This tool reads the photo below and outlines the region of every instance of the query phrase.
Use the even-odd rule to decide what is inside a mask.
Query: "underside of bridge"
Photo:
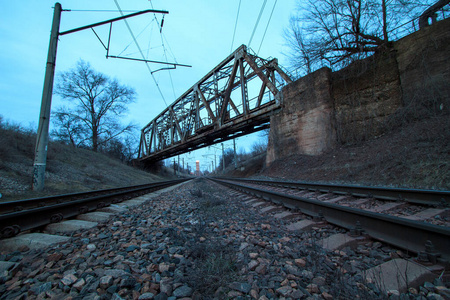
[[[277,59],[263,59],[252,53],[246,46],[242,45],[162,112],[142,129],[138,157],[141,162],[150,163],[231,139],[261,130],[269,127],[270,115],[281,108],[282,100],[281,88],[285,85],[292,82],[291,78],[278,66]]]

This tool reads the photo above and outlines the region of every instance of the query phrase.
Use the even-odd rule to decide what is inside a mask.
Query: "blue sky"
[[[199,0],[152,0],[84,0],[70,1],[60,0],[63,9],[73,9],[62,13],[60,32],[120,16],[117,10],[116,1],[123,10],[137,11],[151,8],[170,11],[164,18],[163,37],[168,61],[192,65],[192,69],[179,67],[172,71],[159,71],[154,74],[163,96],[159,92],[153,79],[144,63],[105,58],[106,51],[91,30],[61,36],[59,41],[56,65],[56,82],[60,72],[70,70],[80,58],[89,62],[93,68],[135,89],[137,93],[137,102],[130,105],[128,115],[124,121],[134,121],[141,129],[166,107],[162,96],[168,104],[172,102],[230,54],[239,0],[217,0],[213,1]],[[27,126],[37,127],[53,11],[54,1],[36,0],[26,1],[1,1],[0,38],[2,47],[0,51],[0,114],[7,120]],[[287,50],[284,45],[283,32],[295,7],[295,0],[268,0],[250,46],[256,52],[259,48],[273,7],[276,2],[273,15],[259,53],[262,58],[277,57],[281,65],[286,65],[287,59],[281,54]],[[157,23],[151,13],[128,20],[130,25],[146,58],[154,60],[166,60]],[[241,4],[233,50],[242,44],[248,44],[262,5],[264,0],[241,0]],[[140,58],[140,54],[123,22],[113,24],[111,54]],[[246,148],[259,138],[255,137],[238,139],[238,148]],[[108,36],[109,25],[96,29],[97,34],[106,42]],[[64,103],[55,95],[52,104],[53,109]],[[116,12],[95,12],[74,10],[116,10]],[[153,71],[163,66],[149,64]],[[157,20],[161,22],[161,15],[157,15]],[[201,158],[200,154],[192,160]]]

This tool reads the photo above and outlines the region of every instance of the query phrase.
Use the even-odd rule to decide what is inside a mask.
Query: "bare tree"
[[[252,144],[251,149],[252,156],[258,155],[266,152],[267,150],[267,141],[263,141],[261,140]]]
[[[118,120],[119,116],[127,111],[127,105],[135,101],[135,91],[131,88],[119,84],[117,80],[111,79],[105,75],[97,72],[91,68],[89,63],[80,60],[77,64],[75,68],[61,74],[55,93],[72,104],[70,108],[60,109],[55,114],[57,118],[56,123],[59,127],[59,133],[67,136],[72,144],[76,142],[69,139],[75,138],[75,133],[82,133],[89,136],[91,146],[94,151],[98,151],[99,147],[107,143],[121,134],[132,130],[135,126],[131,124],[124,126]]]
[[[308,73],[323,66],[335,67],[343,67],[352,61],[366,57],[379,50],[391,47],[390,41],[395,38],[400,25],[420,15],[427,6],[434,1],[430,0],[419,1],[413,0],[299,0],[296,14],[291,17],[290,25],[285,32],[286,42],[291,51],[289,55],[294,62],[293,67],[300,67]]]
[[[75,147],[79,147],[84,145],[89,138],[86,133],[78,116],[71,114],[69,109],[65,107],[59,107],[56,111],[52,113],[52,121],[56,128],[57,129],[52,130],[52,136],[58,140],[69,144]]]

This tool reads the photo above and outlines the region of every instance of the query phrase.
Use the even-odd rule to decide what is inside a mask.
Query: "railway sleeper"
[[[424,246],[425,251],[419,251],[416,257],[408,259],[400,258],[394,258],[380,265],[365,271],[362,275],[368,282],[374,282],[385,288],[388,294],[390,290],[399,289],[402,293],[412,284],[417,285],[418,282],[432,281],[439,276],[448,275],[443,272],[450,267],[449,261],[438,251],[435,248],[431,240],[427,240]],[[373,238],[364,228],[361,222],[357,221],[353,227],[349,229],[346,234],[339,233],[318,241],[316,243],[328,251],[338,251],[345,247],[355,247]],[[286,225],[287,231],[304,231],[329,225],[321,210],[314,215],[308,214],[312,219],[304,218],[299,221],[294,219],[290,224]],[[280,204],[280,201],[274,201],[267,197],[259,197],[253,193],[245,192],[243,188],[238,189],[247,195],[253,195],[253,199],[247,197],[245,202],[253,208],[259,210],[260,213],[271,214],[270,210],[265,209],[261,209],[261,199],[270,202]],[[295,212],[298,216],[302,209],[297,209]],[[396,278],[402,277],[402,280],[393,280],[393,276]],[[277,214],[282,214],[278,210]],[[255,206],[255,202],[259,204]]]

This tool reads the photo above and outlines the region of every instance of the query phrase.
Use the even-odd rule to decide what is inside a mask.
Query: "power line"
[[[168,61],[167,56],[167,51],[165,47],[162,31],[163,21],[164,23],[164,17],[161,22],[161,26],[160,26],[156,16],[156,14],[154,14],[154,18],[160,28],[160,33],[161,41],[163,49],[165,59]],[[170,70],[168,70],[169,72],[169,76],[171,84],[172,89],[173,91],[174,99],[176,99],[176,95],[174,87],[174,85]],[[177,64],[177,61],[174,55],[173,56],[173,52],[171,52],[174,59]],[[149,1],[152,9],[154,9],[151,1]],[[166,38],[166,41],[169,47],[170,49],[170,47]]]
[[[128,47],[133,43],[133,39],[118,55],[119,56],[128,49]],[[137,38],[150,26],[153,21],[151,21],[137,36]]]
[[[68,9],[63,11],[78,12],[114,12],[116,13],[120,11],[118,10],[89,10],[73,9]],[[139,11],[133,10],[122,10],[122,12],[137,12]]]
[[[263,4],[260,11],[258,18],[255,25],[251,36],[248,44],[248,47],[250,47],[250,45],[255,33],[261,17],[264,10],[265,6],[267,2],[267,0],[264,0]]]
[[[239,2],[237,14],[235,24],[233,35],[231,46],[230,53],[233,51],[233,47],[235,36],[238,20],[241,4],[241,0]]]
[[[145,60],[145,57],[137,41],[135,36],[126,19],[124,19],[126,25],[137,47],[143,59]],[[151,69],[147,62],[145,64],[151,75],[163,100],[166,106],[168,106],[166,101],[157,81],[153,74]],[[123,13],[119,5],[117,0],[114,0],[115,3],[117,7],[121,14],[122,16],[123,14]]]
[[[257,54],[258,55],[262,45],[268,28],[274,11],[275,7],[277,3],[277,0],[275,0],[270,16],[266,27],[261,41],[260,45],[258,49]]]

